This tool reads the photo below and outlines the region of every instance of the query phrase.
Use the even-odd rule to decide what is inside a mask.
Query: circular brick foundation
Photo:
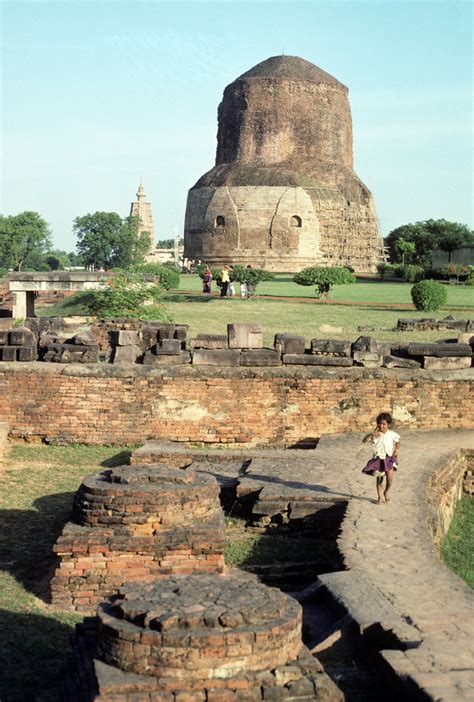
[[[214,477],[204,473],[197,473],[191,470],[181,470],[158,464],[150,465],[138,464],[138,465],[118,467],[100,474],[88,476],[83,482],[75,498],[74,505],[74,520],[77,524],[91,526],[111,526],[122,525],[130,532],[142,534],[153,534],[162,529],[180,527],[194,521],[198,524],[199,520],[221,516],[219,497],[219,487]]]
[[[219,489],[216,479],[211,475],[190,470],[175,469],[157,464],[115,467],[114,469],[86,477],[74,500],[73,521],[66,525],[54,548],[61,560],[51,584],[52,600],[54,604],[63,608],[91,611],[107,597],[117,592],[122,583],[139,580],[152,581],[173,574],[222,573],[224,566],[225,532],[224,518],[219,499]]]
[[[126,584],[111,603],[102,604],[99,608],[99,650],[104,661],[126,672],[150,675],[162,679],[174,679],[174,689],[187,689],[190,681],[201,681],[203,688],[208,680],[234,678],[283,665],[297,657],[301,649],[301,608],[297,602],[280,591],[263,585],[254,576],[233,570],[229,575],[221,577],[206,575],[171,577],[158,583]]]

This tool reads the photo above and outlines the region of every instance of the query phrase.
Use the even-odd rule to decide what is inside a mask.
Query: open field
[[[454,516],[447,534],[441,548],[441,556],[446,565],[460,577],[474,590],[474,498],[464,494],[457,506]]]
[[[225,333],[227,322],[251,322],[260,323],[264,331],[264,345],[272,345],[274,333],[285,332],[304,335],[308,339],[316,337],[356,339],[359,335],[358,326],[365,325],[376,327],[373,335],[381,340],[408,341],[414,339],[412,335],[394,331],[398,318],[422,317],[431,316],[438,318],[451,314],[457,318],[474,317],[474,288],[466,286],[448,286],[448,305],[436,313],[424,313],[416,311],[410,301],[411,284],[363,280],[352,285],[337,286],[331,291],[329,300],[321,301],[315,299],[313,289],[292,284],[290,275],[278,274],[276,281],[261,283],[258,288],[259,296],[248,301],[237,298],[220,299],[216,293],[208,297],[201,293],[201,281],[197,275],[181,275],[180,291],[169,291],[166,298],[167,307],[177,323],[189,324],[189,338],[199,333]],[[79,293],[52,306],[45,306],[37,310],[41,316],[56,315],[86,315],[87,311],[83,304],[88,293]],[[456,335],[437,332],[417,333],[417,338],[432,341]],[[341,329],[321,330],[321,325],[330,325]]]

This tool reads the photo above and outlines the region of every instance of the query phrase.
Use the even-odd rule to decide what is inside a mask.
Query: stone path
[[[387,651],[385,657],[399,674],[405,672],[433,699],[448,702],[474,699],[474,595],[462,580],[448,570],[438,558],[428,527],[430,508],[426,495],[429,476],[437,467],[441,467],[456,448],[474,448],[474,431],[402,431],[401,465],[395,477],[390,503],[381,505],[357,499],[350,499],[343,525],[339,543],[347,568],[362,573],[388,600],[405,621],[411,623],[419,632],[421,643],[418,647],[404,651]],[[341,470],[353,495],[375,498],[375,479],[360,473],[367,457],[367,447],[360,444],[361,435],[346,435],[339,437],[324,437],[318,446],[317,453],[335,470]]]
[[[431,474],[446,464],[456,448],[474,449],[474,430],[419,431],[402,430],[400,466],[396,474],[389,504],[376,505],[375,478],[362,474],[361,470],[370,456],[370,446],[361,443],[362,434],[324,436],[314,450],[233,450],[202,453],[184,449],[173,449],[184,454],[182,466],[189,465],[191,453],[200,465],[192,466],[213,473],[224,487],[227,480],[237,485],[237,496],[257,495],[253,513],[274,514],[287,510],[290,520],[338,503],[348,503],[338,544],[348,571],[321,576],[321,580],[344,602],[361,628],[367,629],[378,621],[386,632],[392,632],[399,645],[381,652],[387,663],[400,677],[410,679],[415,691],[420,689],[436,702],[457,702],[474,699],[474,600],[472,591],[439,560],[428,526],[433,513],[426,495]],[[171,457],[167,442],[151,442],[135,452],[131,461],[162,462],[164,453]]]

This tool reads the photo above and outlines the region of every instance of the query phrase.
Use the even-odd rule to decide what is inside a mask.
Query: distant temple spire
[[[156,246],[152,210],[151,203],[147,202],[144,186],[141,179],[137,192],[137,200],[131,203],[130,216],[136,216],[140,218],[141,222],[140,231],[145,231],[149,233],[151,240],[149,254],[154,254]]]

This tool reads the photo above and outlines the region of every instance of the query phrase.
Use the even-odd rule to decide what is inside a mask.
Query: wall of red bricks
[[[472,402],[474,378],[470,371],[454,373],[381,369],[350,369],[330,370],[310,368],[209,368],[186,366],[151,369],[139,366],[118,367],[107,365],[92,366],[44,364],[37,362],[20,364],[3,363],[0,370],[0,421],[8,421],[12,436],[47,439],[53,442],[114,443],[139,443],[150,437],[184,441],[289,445],[299,440],[324,434],[367,430],[379,411],[392,411],[399,427],[423,428],[473,428]]]

